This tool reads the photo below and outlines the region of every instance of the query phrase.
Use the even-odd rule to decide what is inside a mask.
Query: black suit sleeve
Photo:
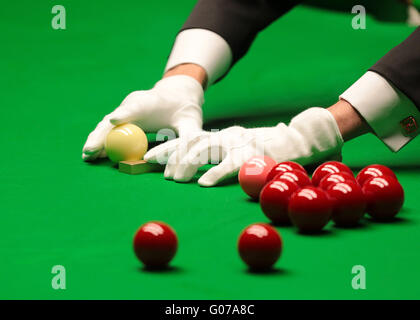
[[[215,32],[227,41],[233,53],[233,64],[238,60],[246,53],[259,31],[263,30],[271,23],[284,14],[300,2],[299,0],[199,0],[181,30],[196,28],[206,29]]]
[[[381,75],[393,84],[411,100],[417,107],[420,111],[420,26],[404,41],[390,51],[373,66],[369,70],[373,71]]]

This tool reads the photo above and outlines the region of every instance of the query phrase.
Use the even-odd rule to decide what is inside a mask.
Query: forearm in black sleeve
[[[420,26],[404,41],[390,51],[373,66],[369,70],[376,72],[384,77],[394,85],[410,99],[420,111]]]
[[[199,0],[191,14],[180,31],[188,29],[195,28],[207,29],[216,33],[226,40],[232,51],[233,57],[233,61],[232,65],[246,53],[258,33],[279,17],[287,12],[296,5],[302,1],[299,0]]]

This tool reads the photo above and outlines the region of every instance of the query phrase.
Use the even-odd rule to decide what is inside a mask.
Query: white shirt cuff
[[[379,138],[394,152],[398,151],[418,134],[418,125],[420,122],[420,112],[412,102],[405,95],[392,85],[384,78],[374,72],[368,71],[339,97],[345,100],[351,104],[361,115],[367,122]]]
[[[196,64],[205,69],[208,79],[208,86],[225,74],[231,65],[232,59],[232,52],[227,42],[219,35],[211,31],[204,29],[188,29],[181,32],[177,36],[165,69],[165,72],[179,64],[190,63]]]

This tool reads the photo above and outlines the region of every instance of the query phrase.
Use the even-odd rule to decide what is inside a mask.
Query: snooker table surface
[[[120,173],[106,160],[91,164],[81,161],[81,150],[88,134],[102,117],[113,110],[130,91],[149,88],[159,79],[175,36],[196,1],[146,2],[127,0],[117,2],[62,0],[67,12],[67,30],[51,29],[51,3],[26,1],[4,3],[0,16],[0,28],[9,31],[3,35],[0,55],[2,99],[0,189],[2,221],[0,225],[0,299],[420,299],[420,211],[418,207],[420,172],[420,139],[416,139],[397,154],[393,154],[372,134],[348,142],[343,149],[344,162],[356,172],[366,165],[378,162],[390,166],[396,173],[405,190],[406,200],[402,211],[393,223],[377,223],[365,218],[360,228],[338,229],[330,223],[323,234],[308,236],[298,235],[293,227],[278,228],[284,241],[283,253],[273,272],[260,274],[250,273],[239,258],[236,248],[238,235],[248,224],[267,221],[256,202],[249,201],[236,182],[212,188],[203,188],[194,183],[178,183],[164,180],[161,172],[132,176]],[[335,102],[338,96],[384,54],[414,30],[403,23],[380,21],[368,15],[366,30],[352,30],[350,13],[299,5],[260,34],[248,54],[231,71],[228,77],[208,90],[203,110],[207,128],[222,128],[235,124],[248,127],[270,125],[286,121],[309,106],[328,106]],[[151,220],[165,221],[176,229],[179,239],[179,249],[170,269],[159,272],[144,271],[132,252],[132,238],[139,225]],[[66,290],[53,290],[51,286],[53,265],[63,265],[66,269]],[[354,290],[351,285],[353,265],[363,265],[366,269],[366,290]]]

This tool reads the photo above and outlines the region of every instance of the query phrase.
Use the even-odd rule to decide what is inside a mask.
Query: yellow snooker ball
[[[105,150],[110,160],[114,162],[127,161],[134,161],[141,160],[147,151],[148,147],[148,142],[144,131],[134,124],[124,124],[114,127],[109,133],[105,142]]]

